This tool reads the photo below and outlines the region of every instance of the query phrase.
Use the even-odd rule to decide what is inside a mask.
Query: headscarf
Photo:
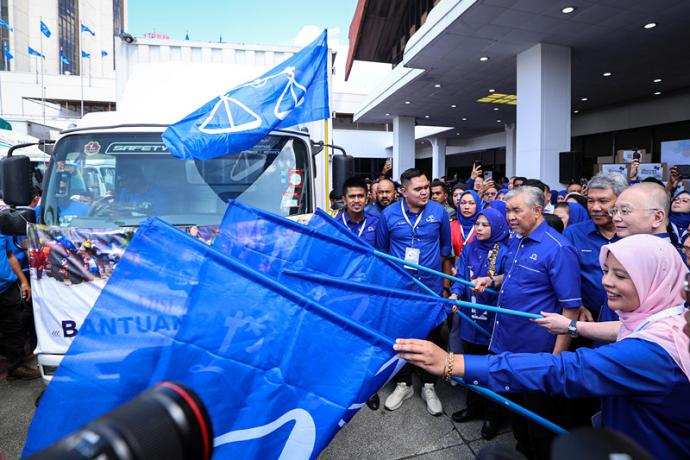
[[[491,228],[491,235],[489,239],[482,241],[475,238],[469,246],[469,262],[477,270],[486,262],[489,253],[496,243],[504,243],[509,236],[509,227],[505,216],[498,210],[490,208],[486,208],[480,212],[477,216],[481,215],[485,216],[488,221]],[[484,274],[475,273],[474,276],[481,276]]]
[[[506,208],[507,206],[505,202],[501,200],[494,200],[490,202],[489,202],[485,208],[485,210],[487,209],[491,209],[498,210],[503,216],[505,220],[506,217]]]
[[[559,191],[558,192],[558,196],[561,196],[565,198],[567,194],[567,190],[561,190]]]
[[[628,273],[635,286],[641,304],[636,310],[629,312],[616,311],[622,324],[617,339],[636,338],[655,343],[666,351],[690,381],[690,355],[688,351],[690,340],[682,331],[685,321],[681,314],[660,319],[651,323],[639,331],[635,331],[649,316],[684,303],[681,292],[688,269],[675,248],[665,240],[652,235],[633,235],[602,247],[599,258],[600,265],[603,267],[609,252],[615,256]]]
[[[503,188],[499,190],[498,189],[497,196],[498,198],[498,195],[503,194],[505,195],[509,193],[511,191],[507,188]]]
[[[550,203],[555,206],[558,202],[557,199],[559,194],[558,191],[554,190],[550,190]]]
[[[473,227],[475,222],[478,215],[481,210],[482,203],[476,191],[472,190],[467,190],[462,194],[458,203],[458,207],[457,212],[458,219],[462,227],[465,238],[469,235]],[[463,197],[468,194],[472,195],[473,198],[476,204],[476,210],[472,216],[468,217],[463,216],[460,209],[461,206],[460,203]]]
[[[670,222],[675,226],[679,239],[683,237],[684,234],[687,230],[690,225],[690,212],[684,213],[673,212],[671,211],[669,215]],[[690,195],[690,192],[686,191],[682,191],[676,195],[675,195],[674,199],[684,193]]]
[[[576,224],[590,219],[587,210],[578,203],[568,202],[569,210],[569,215],[568,226]]]

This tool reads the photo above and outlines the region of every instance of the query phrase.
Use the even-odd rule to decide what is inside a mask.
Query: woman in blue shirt
[[[493,276],[496,272],[496,267],[501,266],[499,259],[503,245],[509,236],[509,227],[504,215],[496,209],[488,208],[478,213],[474,227],[476,238],[464,248],[456,266],[457,276],[463,279],[470,280],[480,277]],[[481,433],[484,439],[494,438],[499,428],[501,408],[470,391],[467,395],[466,408],[452,414],[453,420],[460,423],[476,419],[485,418]],[[459,334],[464,352],[475,355],[488,355],[489,336],[482,334],[465,321],[459,320],[459,327],[454,327],[450,334],[455,338]],[[485,292],[477,293],[467,286],[456,282],[451,289],[451,298],[495,306],[497,298],[495,294]],[[473,320],[491,334],[496,314],[482,310],[472,309],[466,312]],[[451,346],[450,351],[459,352]]]
[[[604,273],[602,281],[607,293],[609,307],[619,315],[620,325],[616,342],[596,349],[579,349],[575,352],[564,352],[557,356],[545,353],[533,354],[503,353],[493,356],[454,356],[425,341],[413,339],[399,339],[394,347],[402,358],[437,375],[456,375],[496,391],[514,392],[537,391],[573,398],[596,396],[601,398],[601,422],[604,427],[622,432],[636,441],[657,459],[687,459],[690,445],[690,355],[687,350],[690,340],[682,331],[685,325],[682,292],[685,275],[688,271],[677,252],[670,243],[651,235],[634,235],[603,247],[600,254],[600,263]]]

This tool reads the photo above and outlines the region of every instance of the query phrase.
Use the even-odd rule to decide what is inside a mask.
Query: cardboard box
[[[626,178],[628,175],[628,170],[626,164],[596,164],[595,167],[595,175],[601,172],[606,173],[615,172],[623,174]]]
[[[632,157],[636,149],[628,149],[626,150],[617,150],[615,158],[615,163],[622,163],[627,164],[632,162]],[[651,163],[652,159],[651,153],[647,153],[645,149],[637,149],[641,156],[640,161],[642,163]]]
[[[667,163],[641,163],[639,166],[638,175],[638,179],[641,181],[648,177],[653,177],[661,181],[667,180],[668,178]]]

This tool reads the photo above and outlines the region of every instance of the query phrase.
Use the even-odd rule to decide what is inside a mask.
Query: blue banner
[[[7,29],[11,32],[15,31],[14,30],[13,27],[9,25],[6,21],[0,19],[0,27],[6,28]]]
[[[45,55],[44,55],[38,51],[30,47],[28,47],[28,54],[31,55],[32,55],[45,59]]]
[[[86,52],[82,50],[81,53],[81,57],[84,58],[91,58],[90,53]]]
[[[7,61],[9,61],[13,59],[14,57],[11,53],[10,51],[7,43],[4,43],[3,46],[4,53]]]
[[[50,38],[51,34],[51,32],[47,25],[41,20],[40,23],[40,32],[48,38]]]
[[[329,117],[328,86],[328,58],[327,33],[325,29],[318,39],[282,63],[255,80],[245,83],[210,101],[180,121],[172,125],[163,133],[162,138],[174,156],[184,159],[207,159],[240,152],[253,146],[273,130],[292,126]]]
[[[70,63],[70,62],[64,53],[64,52],[61,48],[59,55],[61,62],[65,65],[69,65]]]
[[[82,23],[80,27],[80,31],[89,33],[93,36],[95,36],[96,35],[94,31],[84,24]]]
[[[157,219],[151,219],[139,228],[45,393],[32,422],[23,456],[28,456],[128,400],[145,389],[163,380],[179,381],[196,391],[207,406],[216,436],[214,458],[315,458],[332,438],[375,379],[396,360],[390,337],[294,291]],[[386,329],[394,336],[424,337],[439,319],[439,306],[417,302],[414,308],[398,309],[396,318],[373,305],[363,313],[390,319],[400,326]],[[339,286],[340,293],[346,294],[347,287]]]

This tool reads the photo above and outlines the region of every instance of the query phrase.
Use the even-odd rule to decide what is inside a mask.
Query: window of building
[[[9,30],[3,27],[0,27],[0,40],[2,43],[0,46],[0,55],[1,55],[0,59],[1,69],[7,71],[5,70],[10,70],[9,62],[7,61],[4,50],[5,43],[10,48],[9,35]],[[8,0],[0,0],[0,17],[5,23],[9,23],[9,17]]]
[[[80,60],[79,39],[78,5],[76,0],[58,0],[58,20],[59,40],[60,48],[69,63],[65,63],[60,60],[60,66],[61,74],[67,74],[78,75],[80,70],[79,67]]]

